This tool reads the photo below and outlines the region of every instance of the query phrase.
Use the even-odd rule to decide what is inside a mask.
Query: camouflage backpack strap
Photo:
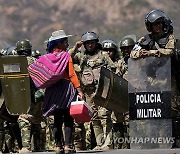
[[[81,70],[83,70],[85,65],[86,65],[87,61],[87,55],[86,55],[82,53],[80,55],[80,66]]]

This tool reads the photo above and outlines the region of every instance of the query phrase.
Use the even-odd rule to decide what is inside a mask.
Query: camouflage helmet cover
[[[107,40],[102,41],[102,48],[105,49],[115,49],[117,52],[117,48],[118,48],[116,43],[114,43],[116,42],[110,39],[105,39]]]
[[[83,43],[87,41],[94,40],[96,40],[98,43],[99,39],[99,36],[94,32],[87,32],[83,34],[81,40],[82,38]]]
[[[133,39],[131,38],[125,38],[121,40],[120,43],[120,49],[121,47],[134,46],[135,44],[135,43]]]

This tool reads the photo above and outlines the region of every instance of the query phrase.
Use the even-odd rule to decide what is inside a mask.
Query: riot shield
[[[98,87],[95,96],[94,102],[98,105],[106,108],[109,110],[111,110],[119,113],[123,113],[128,111],[128,84],[126,80],[113,73],[113,72],[103,67],[102,67],[100,71],[100,76],[98,84]]]
[[[175,141],[172,137],[172,120],[170,119],[171,107],[171,62],[169,57],[163,57],[159,58],[155,57],[148,57],[146,58],[137,60],[129,59],[128,64],[128,86],[129,100],[130,132],[130,145],[131,149],[143,149],[166,148],[171,148],[172,144]]]
[[[0,57],[0,75],[2,87],[2,90],[6,106],[9,113],[13,115],[18,115],[23,113],[27,113],[29,109],[31,102],[30,87],[30,83],[29,76],[27,68],[28,66],[26,57],[22,56],[2,56],[4,57]]]

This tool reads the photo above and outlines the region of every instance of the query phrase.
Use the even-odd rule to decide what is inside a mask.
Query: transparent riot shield
[[[14,115],[18,115],[23,113],[27,113],[29,109],[31,101],[30,88],[30,81],[27,68],[28,66],[27,62],[27,58],[23,56],[2,56],[4,57],[0,57],[0,75],[2,87],[2,90],[6,106],[7,109],[10,114]]]
[[[102,67],[100,71],[100,76],[98,84],[98,87],[95,96],[94,102],[98,105],[106,108],[109,110],[111,110],[120,113],[124,113],[128,111],[128,84],[126,80],[113,73],[113,72],[103,67]]]
[[[128,64],[128,86],[129,100],[130,132],[130,145],[131,149],[143,149],[166,148],[171,148],[172,144],[175,141],[172,137],[172,120],[170,119],[171,107],[171,63],[170,58],[166,57],[159,57],[161,58],[153,57],[149,57],[136,60],[129,59]]]

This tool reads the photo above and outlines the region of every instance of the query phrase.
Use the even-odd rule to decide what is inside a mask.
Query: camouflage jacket
[[[76,72],[82,72],[84,68],[89,67],[93,68],[95,67],[99,67],[103,66],[108,68],[111,69],[115,69],[116,67],[116,66],[112,60],[110,58],[106,52],[105,54],[102,50],[98,50],[95,55],[89,55],[85,53],[87,52],[82,52],[79,50],[75,51],[74,48],[72,48],[69,50],[67,51],[71,54],[71,58],[72,57]]]
[[[153,35],[149,34],[139,39],[139,40],[132,51],[130,57],[134,59],[140,58],[140,51],[143,49],[150,51],[150,56],[155,56],[159,57],[162,56],[171,55],[175,52],[173,50],[175,46],[175,39],[174,35],[169,35],[171,34],[166,35],[161,38],[156,40],[152,38],[152,36]]]
[[[124,58],[121,59],[116,62],[116,68],[117,66],[116,70],[116,74],[122,77],[126,80],[129,78],[127,78],[128,72],[128,65],[125,61]]]
[[[94,55],[90,55],[85,52],[87,51],[82,52],[78,51],[72,52],[73,50],[72,48],[69,52],[72,56],[73,57],[73,61],[75,68],[76,72],[78,69],[79,75],[79,77],[81,81],[83,81],[84,74],[83,76],[83,74],[86,70],[91,69],[92,71],[93,77],[94,75],[94,80],[98,81],[97,80],[99,75],[96,70],[95,72],[94,70],[100,69],[102,66],[107,68],[111,70],[116,69],[116,65],[114,63],[110,58],[108,54],[106,54],[102,51],[101,50],[97,50]],[[81,85],[87,85],[84,82],[81,82]],[[89,83],[88,84],[89,86]]]

